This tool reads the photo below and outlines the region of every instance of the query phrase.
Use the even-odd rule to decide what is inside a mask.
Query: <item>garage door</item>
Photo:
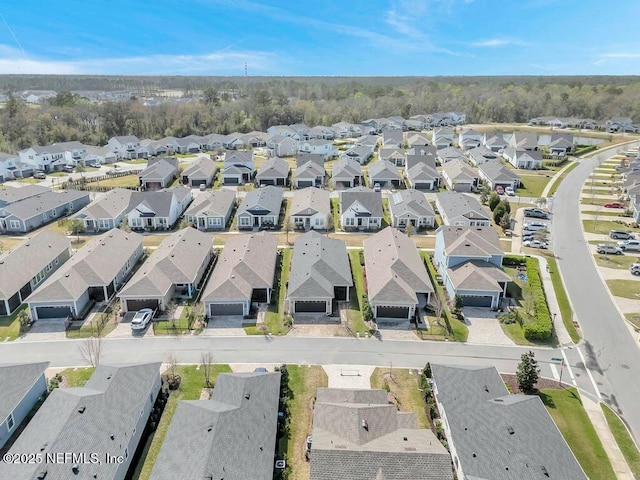
[[[382,306],[378,306],[377,309],[377,317],[388,318],[408,318],[409,314],[409,307],[402,307]]]
[[[326,301],[296,301],[295,304],[295,313],[307,313],[311,312],[324,313],[326,312]]]
[[[275,181],[271,179],[262,179],[264,180],[260,180],[259,183],[261,185],[275,185]]]
[[[431,189],[431,184],[427,183],[421,183],[419,182],[415,184],[415,188],[418,189]]]
[[[471,185],[469,184],[462,183],[458,183],[454,185],[454,190],[460,192],[469,192],[471,189]]]
[[[159,182],[146,182],[144,186],[145,190],[152,191],[158,190],[162,188],[162,184]]]
[[[491,307],[492,301],[492,296],[462,296],[464,306],[483,307]]]
[[[235,185],[239,184],[239,179],[235,177],[225,177],[223,181],[224,184],[229,185]]]
[[[210,304],[209,309],[209,315],[212,316],[241,315],[243,315],[243,304],[239,303],[233,304]]]
[[[36,307],[36,315],[38,319],[66,318],[72,314],[71,307],[67,306],[61,306],[57,307]]]
[[[298,188],[304,188],[313,186],[313,181],[309,180],[305,180],[303,181],[299,181],[297,182]]]
[[[138,311],[144,308],[157,309],[159,305],[159,300],[155,299],[150,299],[148,300],[126,300],[127,306],[127,311],[133,312]]]
[[[192,180],[192,187],[198,187],[202,184],[205,184],[206,186],[206,180]]]

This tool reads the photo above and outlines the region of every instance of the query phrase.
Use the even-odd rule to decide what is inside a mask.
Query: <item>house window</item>
[[[132,227],[141,227],[142,225],[142,220],[139,218],[132,218],[130,221]]]
[[[43,219],[46,220],[48,219],[48,214],[47,212],[43,212]]]
[[[125,448],[124,456],[125,460],[128,460],[128,448]]]
[[[207,220],[208,225],[211,226],[215,226],[220,225],[220,218],[218,217],[208,217]]]
[[[321,226],[322,224],[322,219],[318,218],[316,218],[315,221],[315,225],[317,226]]]
[[[378,223],[378,219],[376,218],[371,218],[369,221],[369,223],[373,225],[377,225]]]
[[[57,216],[57,210],[54,208],[52,211],[52,215],[53,217]]]
[[[345,220],[345,225],[348,226],[354,226],[355,224],[355,219],[352,217],[347,217]]]
[[[100,219],[99,222],[99,227],[102,228],[109,228],[110,224],[110,221],[107,219]]]
[[[59,258],[56,258],[54,261],[55,265],[58,265],[59,263]]]
[[[240,217],[240,225],[246,226],[250,225],[250,219],[247,217]]]
[[[6,421],[8,430],[10,431],[14,428],[15,424],[13,415],[12,413],[7,417]]]
[[[17,220],[10,220],[10,225],[11,229],[19,229],[20,227],[20,222]]]
[[[167,219],[165,218],[158,218],[157,221],[159,225],[166,226],[167,224]]]

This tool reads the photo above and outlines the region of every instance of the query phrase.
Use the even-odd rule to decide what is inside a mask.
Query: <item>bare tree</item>
[[[202,368],[206,386],[206,388],[212,388],[213,384],[212,379],[213,367],[214,361],[213,352],[208,351],[201,354],[201,368]]]
[[[81,357],[93,367],[98,367],[100,363],[102,352],[102,337],[89,337],[80,345],[79,349]]]
[[[439,326],[445,308],[445,304],[442,299],[438,292],[434,292],[432,296],[431,306],[432,306]]]
[[[171,353],[170,353],[167,359],[169,366],[170,374],[171,376],[174,381],[177,375],[176,370],[177,370],[178,360],[177,355],[173,352]]]
[[[284,221],[283,229],[286,235],[286,242],[288,246],[289,244],[289,233],[291,232],[292,228],[291,224],[288,218]]]
[[[413,224],[410,222],[406,225],[405,234],[409,237],[411,237],[413,234],[415,229],[414,228]]]

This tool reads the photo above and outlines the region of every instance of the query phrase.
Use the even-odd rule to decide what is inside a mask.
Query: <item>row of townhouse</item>
[[[538,125],[549,126],[562,129],[567,128],[597,130],[603,130],[612,133],[638,133],[640,127],[630,117],[612,117],[606,120],[600,121],[588,118],[570,117],[544,116],[534,118],[529,121],[529,125]]]

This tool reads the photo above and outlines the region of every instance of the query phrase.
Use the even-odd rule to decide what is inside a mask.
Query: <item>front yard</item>
[[[355,250],[353,249],[348,251],[354,285],[350,292],[350,304],[347,313],[349,323],[349,327],[352,332],[362,334],[372,332],[363,319],[362,310],[363,312],[362,300],[362,296],[366,294],[364,275],[364,269],[360,262],[360,254],[363,250]]]
[[[18,308],[11,316],[0,316],[0,341],[11,341],[17,339],[20,335],[20,323],[18,319],[18,316],[21,311],[25,311],[27,309],[27,305],[25,304]]]
[[[139,179],[137,174],[133,175],[126,175],[118,177],[114,177],[94,182],[91,182],[98,186],[115,188],[118,187],[135,187],[139,186]]]
[[[419,386],[421,370],[394,369],[385,367],[383,368],[376,368],[370,378],[371,388],[376,389],[384,389],[394,396],[396,407],[403,412],[411,412],[415,414],[417,419],[419,428],[430,428],[429,422],[425,408],[425,400]]]
[[[519,196],[537,198],[541,197],[544,190],[547,185],[551,180],[553,175],[549,173],[545,175],[520,175],[522,186],[518,188],[516,194]]]
[[[608,235],[610,230],[629,230],[635,232],[640,232],[640,229],[631,221],[627,222],[604,220],[582,220],[583,230],[587,233],[591,233],[604,234]]]
[[[640,257],[631,255],[609,255],[595,254],[594,257],[598,266],[609,268],[620,269],[628,269],[632,263],[640,262]]]
[[[640,282],[637,280],[606,280],[607,286],[609,287],[611,294],[615,296],[636,300],[640,299]]]

